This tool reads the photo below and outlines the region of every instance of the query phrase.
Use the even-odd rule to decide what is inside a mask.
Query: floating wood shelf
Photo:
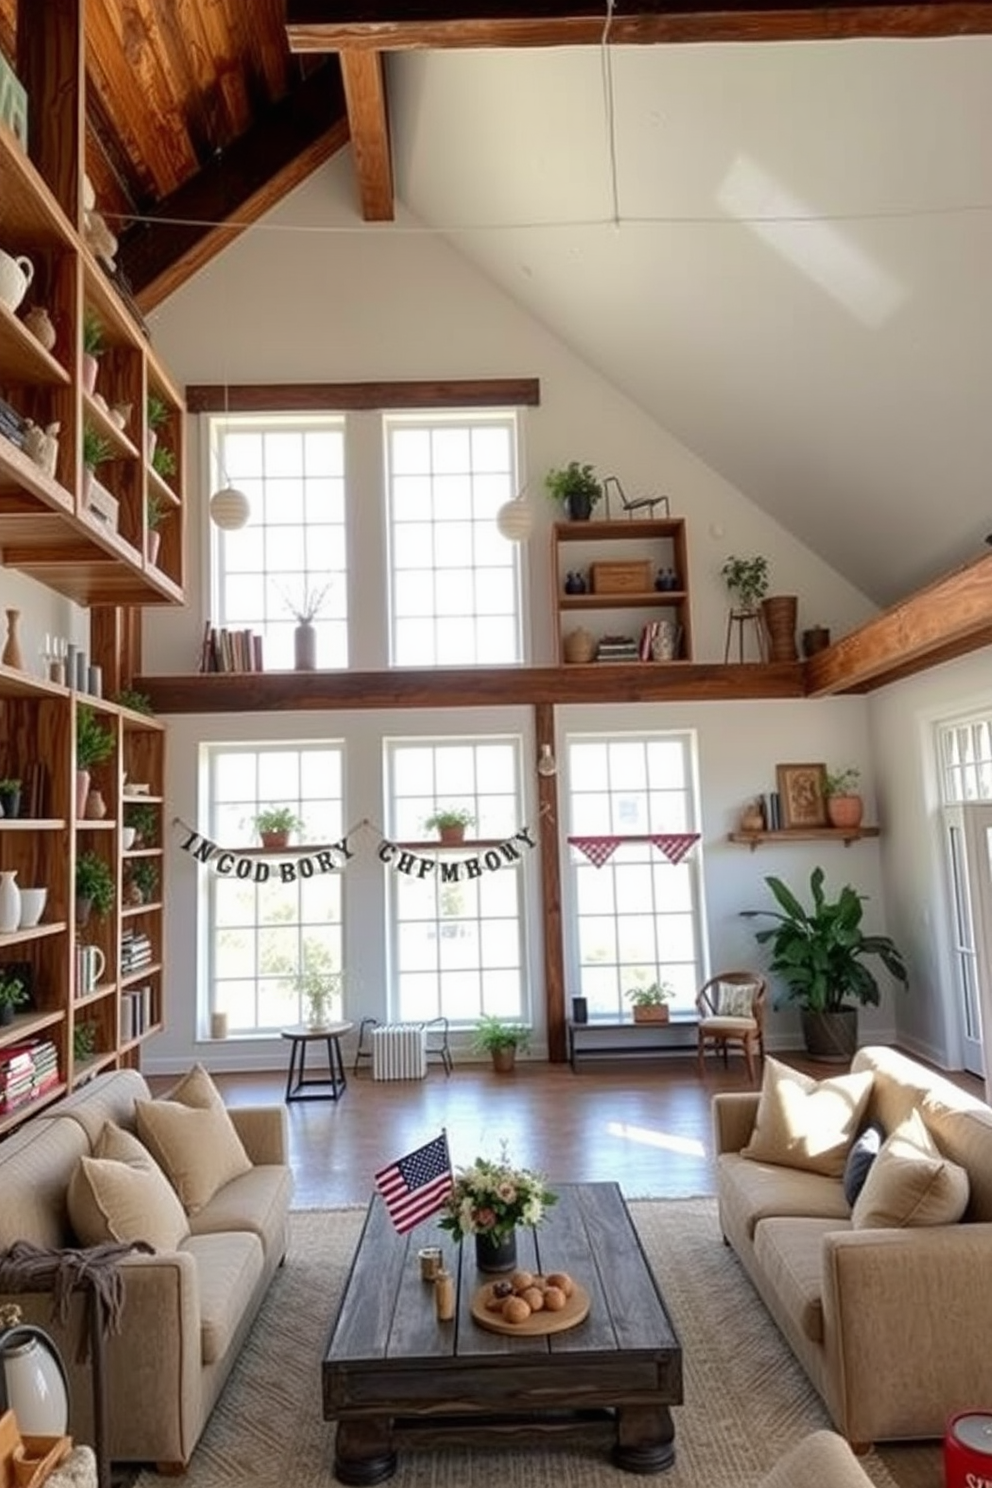
[[[856,841],[869,838],[877,838],[880,834],[880,828],[876,826],[854,828],[809,828],[731,832],[727,837],[731,842],[749,845],[752,852],[762,842],[792,842],[805,840],[842,841],[845,847]]]

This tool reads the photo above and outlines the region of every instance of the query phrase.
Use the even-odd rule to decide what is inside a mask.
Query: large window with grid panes
[[[202,884],[206,899],[208,999],[202,1013],[224,1013],[231,1036],[271,1033],[302,1021],[306,1010],[298,979],[301,972],[340,973],[343,966],[343,874],[322,871],[307,878],[270,875],[265,882],[222,875],[208,867]],[[343,746],[338,742],[203,745],[201,761],[211,841],[242,854],[246,849],[263,861],[254,819],[271,805],[285,806],[300,823],[292,845],[329,846],[340,840],[343,830]],[[293,860],[292,850],[269,861]]]
[[[208,420],[212,486],[233,485],[248,497],[251,514],[246,526],[232,531],[211,526],[211,617],[216,628],[260,635],[265,670],[294,667],[294,633],[303,618],[314,625],[316,664],[321,669],[346,668],[355,648],[349,629],[371,596],[381,596],[381,666],[416,667],[511,664],[524,659],[520,545],[501,537],[495,522],[499,509],[519,492],[517,414],[512,410],[454,410],[380,414],[378,467],[368,459],[369,442],[361,437],[361,457],[350,458],[351,445],[360,439],[355,415],[221,414]],[[348,548],[356,503],[379,503],[382,542]]]
[[[600,866],[571,846],[568,874],[572,911],[572,988],[587,999],[590,1017],[614,1021],[631,1017],[630,992],[658,981],[672,988],[671,1010],[690,1012],[703,977],[703,924],[698,847],[675,865],[648,839],[654,835],[692,833],[698,818],[692,735],[680,733],[571,734],[566,743],[565,799],[569,836],[619,838],[617,846]]]
[[[474,875],[451,871],[471,855],[470,849],[433,847],[425,822],[441,807],[463,811],[471,818],[466,835],[473,842],[498,842],[513,837],[522,821],[520,741],[513,737],[390,739],[384,743],[385,814],[393,841],[421,844],[420,858],[435,859],[435,868],[428,873],[393,871],[385,874],[393,1004],[390,1015],[400,1021],[425,1021],[444,1015],[454,1024],[471,1025],[486,1013],[510,1020],[530,1018],[525,977],[522,874],[528,870],[524,859]]]

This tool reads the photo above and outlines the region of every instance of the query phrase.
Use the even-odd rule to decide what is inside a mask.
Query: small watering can
[[[34,278],[34,268],[32,262],[25,256],[13,256],[0,249],[0,300],[10,311],[15,311],[23,300]]]

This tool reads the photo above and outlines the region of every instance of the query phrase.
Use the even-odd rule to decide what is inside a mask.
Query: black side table
[[[354,1028],[351,1022],[338,1022],[322,1028],[315,1028],[299,1025],[282,1029],[280,1036],[291,1041],[291,1050],[285,1096],[285,1102],[326,1099],[337,1101],[346,1089],[347,1082],[339,1039]],[[306,1078],[304,1072],[307,1045],[314,1041],[326,1043],[328,1060],[328,1076]]]

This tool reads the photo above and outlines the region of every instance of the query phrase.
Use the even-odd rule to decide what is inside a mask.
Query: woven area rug
[[[825,1410],[718,1230],[714,1199],[633,1201],[629,1208],[683,1344],[685,1404],[675,1409],[676,1467],[655,1479],[670,1488],[752,1488],[787,1449],[809,1431],[829,1425]],[[183,1488],[329,1488],[333,1483],[333,1427],[321,1418],[319,1363],[363,1219],[362,1210],[293,1212],[290,1251],[192,1459]],[[637,1482],[592,1449],[531,1449],[471,1450],[457,1448],[401,1452],[394,1488],[475,1488],[593,1488]],[[877,1488],[901,1488],[879,1456],[873,1452],[861,1460]],[[136,1488],[175,1488],[176,1481],[145,1471]]]

